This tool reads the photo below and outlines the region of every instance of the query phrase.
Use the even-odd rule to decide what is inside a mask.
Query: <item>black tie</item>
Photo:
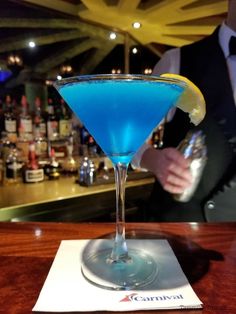
[[[229,55],[236,55],[236,38],[235,36],[231,36],[229,43]]]

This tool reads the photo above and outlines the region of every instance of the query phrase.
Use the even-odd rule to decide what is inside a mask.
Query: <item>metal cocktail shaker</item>
[[[203,131],[199,130],[194,132],[191,131],[187,133],[187,135],[184,140],[180,143],[178,147],[179,151],[183,154],[185,158],[189,158],[191,160],[190,169],[193,179],[192,185],[190,187],[186,188],[184,192],[180,194],[174,194],[173,196],[175,200],[182,202],[188,202],[193,195],[197,187],[202,175],[203,170],[205,166],[207,159],[207,149],[205,143],[205,137],[202,132]]]

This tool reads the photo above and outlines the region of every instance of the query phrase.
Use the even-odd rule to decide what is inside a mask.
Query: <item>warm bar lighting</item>
[[[29,41],[28,45],[30,48],[34,48],[36,45],[34,41]]]
[[[138,52],[138,50],[135,46],[132,50],[133,55],[134,54],[137,54]]]
[[[23,62],[21,57],[19,55],[15,54],[10,54],[7,60],[7,64],[10,66],[22,66]]]
[[[115,32],[112,32],[109,34],[109,38],[112,40],[116,39],[117,36]]]
[[[138,29],[142,26],[140,22],[136,22],[132,23],[133,28]]]

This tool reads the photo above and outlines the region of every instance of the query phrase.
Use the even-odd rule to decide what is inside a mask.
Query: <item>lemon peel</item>
[[[205,100],[202,93],[198,87],[191,81],[187,78],[183,76],[176,74],[168,73],[166,73],[161,75],[161,77],[171,78],[172,79],[176,79],[184,82],[187,86],[178,100],[176,104],[176,107],[180,108],[180,109],[189,114],[190,121],[195,125],[198,125],[203,119],[205,115],[206,111],[206,107]]]

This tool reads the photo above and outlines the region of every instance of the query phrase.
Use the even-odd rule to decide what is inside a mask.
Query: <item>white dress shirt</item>
[[[219,43],[223,51],[228,67],[234,97],[235,103],[236,106],[236,55],[232,56],[229,56],[229,41],[231,36],[236,36],[236,32],[231,29],[223,22],[219,30]],[[165,52],[160,60],[155,66],[153,70],[153,75],[160,75],[164,73],[170,73],[179,74],[180,70],[180,48],[175,48],[169,50]],[[151,145],[145,143],[139,150],[134,157],[132,161],[132,166],[135,168],[140,168],[141,170],[140,164],[141,158],[144,152]],[[174,115],[175,111],[174,107],[168,114],[167,121],[170,121]]]

